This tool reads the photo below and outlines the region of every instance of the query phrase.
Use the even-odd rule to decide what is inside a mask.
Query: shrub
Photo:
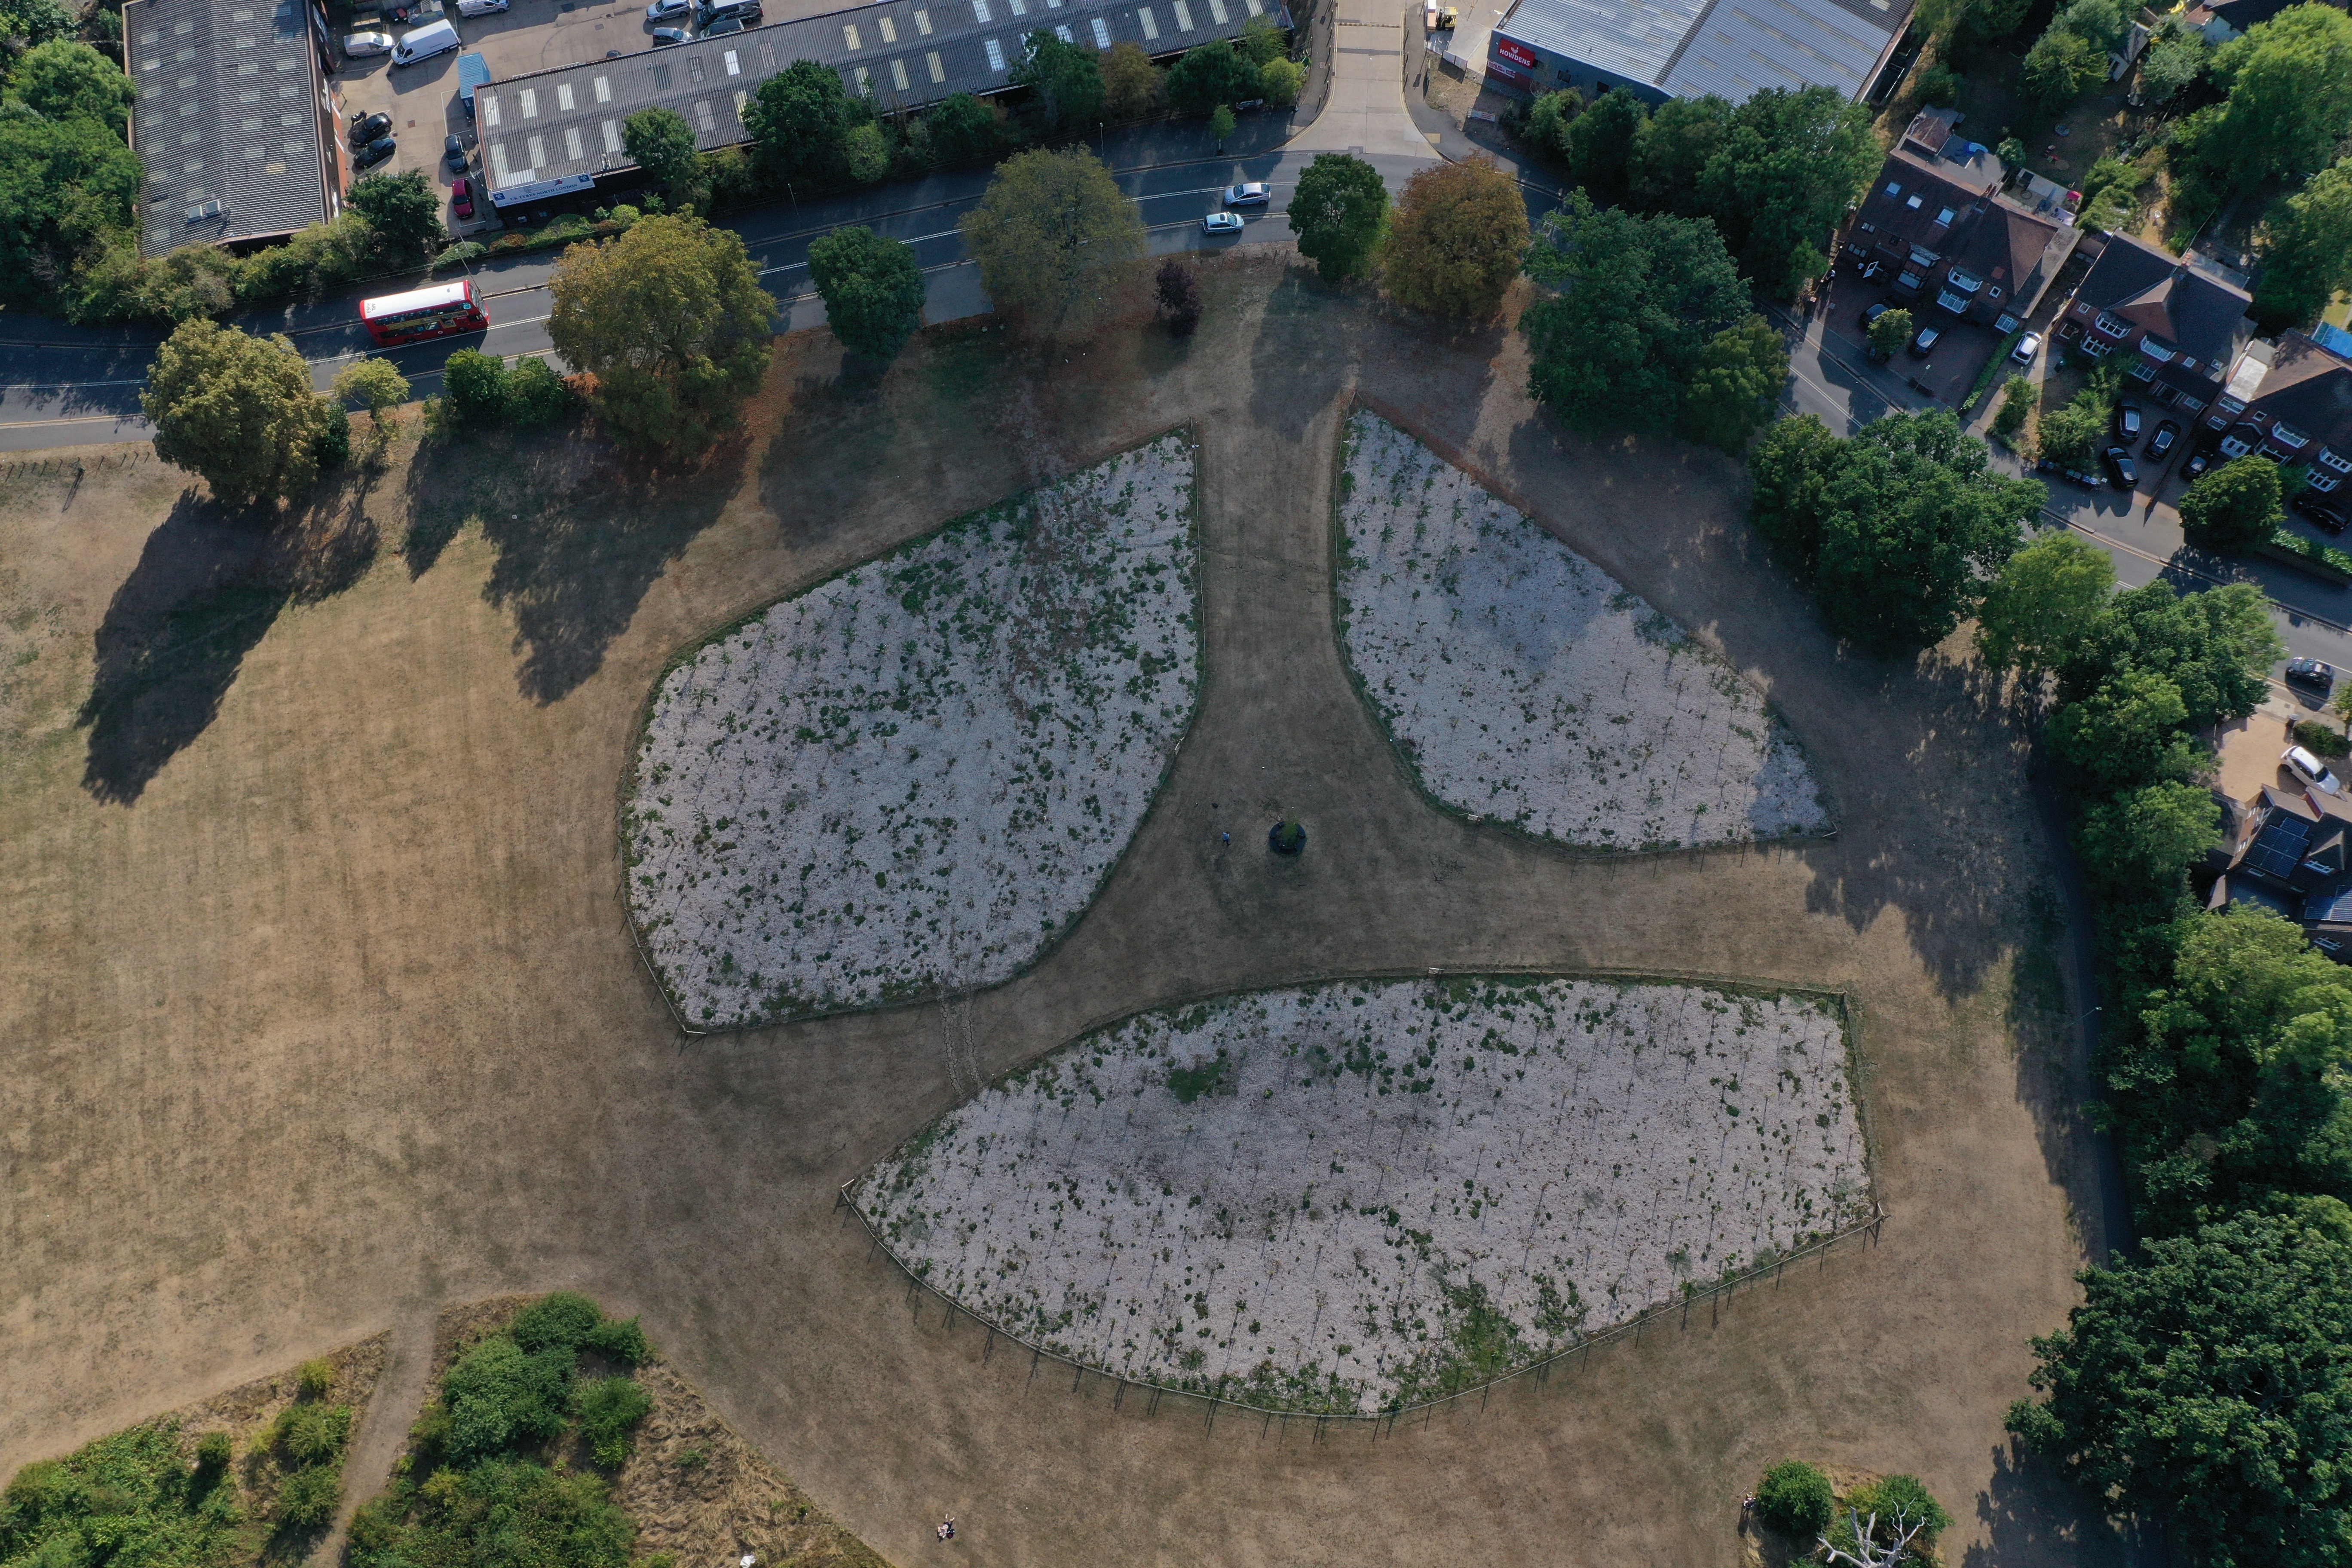
[[[2352,742],[2344,733],[2334,727],[2317,721],[2303,720],[2295,722],[2294,732],[2297,743],[2323,757],[2338,758],[2352,755]]]
[[[454,1365],[445,1380],[444,1402],[448,1415],[445,1447],[451,1462],[462,1466],[490,1458],[516,1443],[551,1438],[562,1433],[567,1422],[575,1350],[569,1344],[550,1345],[534,1354],[524,1352],[512,1337],[499,1334],[478,1344]]]
[[[445,366],[445,410],[451,417],[467,426],[494,424],[505,418],[507,408],[507,374],[500,358],[466,348],[451,354]]]
[[[2002,401],[1992,420],[1993,433],[2006,440],[2012,439],[2019,432],[2038,398],[2038,388],[2030,377],[2022,374],[2012,374],[2005,384]]]
[[[1831,1479],[1817,1467],[1807,1462],[1792,1460],[1776,1466],[1767,1473],[1756,1495],[1756,1514],[1780,1535],[1808,1542],[1826,1529],[1832,1514],[1833,1494]]]
[[[635,1427],[652,1411],[652,1401],[641,1385],[630,1377],[618,1376],[592,1382],[582,1388],[575,1401],[581,1433],[600,1466],[615,1470],[627,1461],[633,1444]]]
[[[602,1320],[601,1310],[592,1300],[576,1292],[558,1291],[544,1297],[518,1314],[508,1330],[517,1345],[529,1353],[558,1346],[574,1352],[595,1330]]]
[[[1172,255],[1161,263],[1155,279],[1158,306],[1174,337],[1189,337],[1197,328],[1202,314],[1202,303],[1193,269]]]
[[[348,413],[339,399],[322,398],[320,427],[313,440],[313,459],[320,469],[335,468],[348,461],[352,451],[351,424]]]
[[[419,1564],[495,1564],[506,1568],[627,1568],[636,1531],[628,1515],[613,1502],[606,1484],[594,1475],[556,1473],[530,1461],[499,1458],[461,1472],[441,1471],[422,1487],[404,1481],[362,1508],[352,1523],[349,1561],[352,1568],[411,1568]]]
[[[651,1348],[637,1317],[626,1320],[604,1318],[583,1342],[584,1346],[626,1364],[640,1364],[651,1358]]]
[[[1952,107],[1958,103],[1963,84],[1961,75],[1944,65],[1937,64],[1921,72],[1918,82],[1922,101],[1935,107]]]
[[[473,261],[488,253],[488,247],[479,241],[468,239],[456,243],[445,249],[435,258],[434,266],[437,268],[456,266]]]
[[[350,1437],[353,1414],[350,1406],[299,1402],[282,1411],[272,1429],[268,1443],[299,1466],[311,1466],[331,1460],[341,1453]]]
[[[288,1476],[279,1492],[277,1512],[281,1527],[296,1530],[310,1530],[323,1527],[331,1522],[341,1495],[341,1469],[340,1463],[309,1466]]]
[[[197,1471],[215,1476],[226,1470],[233,1457],[232,1440],[226,1431],[215,1430],[205,1433],[197,1442],[195,1463]]]
[[[1924,1521],[1926,1525],[1914,1547],[1916,1555],[1925,1559],[1937,1535],[1952,1522],[1950,1516],[1915,1477],[1898,1473],[1855,1489],[1847,1499],[1847,1512],[1857,1518],[1877,1517],[1879,1539],[1892,1542],[1895,1533],[1895,1521],[1911,1522]]]
[[[562,422],[575,415],[581,403],[574,391],[546,360],[533,356],[520,359],[507,374],[505,395],[507,418],[520,426],[537,426]]]

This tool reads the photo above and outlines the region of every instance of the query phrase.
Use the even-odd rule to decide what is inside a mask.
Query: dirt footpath
[[[274,599],[247,540],[152,465],[0,490],[0,568],[49,624],[0,763],[0,1069],[12,1090],[0,1188],[0,1470],[324,1349],[494,1291],[576,1286],[646,1325],[720,1411],[846,1526],[901,1563],[932,1553],[938,1516],[959,1518],[958,1552],[982,1563],[1431,1563],[1475,1549],[1495,1563],[1735,1563],[1737,1501],[1763,1466],[1792,1455],[1923,1477],[1958,1516],[1947,1559],[2007,1565],[2113,1561],[2098,1522],[2006,1448],[1999,1423],[2031,1365],[2025,1340],[2061,1322],[2096,1213],[2053,1019],[2063,1016],[2022,758],[1964,668],[1934,656],[1900,668],[1843,658],[1744,530],[1736,466],[1671,444],[1560,437],[1526,403],[1519,342],[1497,330],[1451,337],[1329,295],[1265,261],[1227,267],[1191,344],[1141,328],[1043,355],[989,333],[927,340],[880,383],[845,381],[823,336],[788,343],[749,439],[690,475],[635,476],[558,443],[425,456],[335,503],[334,537],[383,539],[373,565]],[[915,1303],[834,1198],[841,1182],[990,1076],[1118,1013],[1234,986],[1423,966],[1617,966],[1851,988],[1859,999],[1885,1239],[1554,1376],[1377,1441],[1108,1406]],[[1172,779],[1099,903],[1032,973],[979,999],[966,1027],[929,1007],[682,1043],[637,963],[620,910],[615,792],[642,701],[665,658],[704,627],[970,508],[1182,421],[1200,433],[1207,686]],[[1331,630],[1329,479],[1339,419],[1359,388],[1768,687],[1842,806],[1842,837],[1816,846],[1582,858],[1425,808],[1349,688]],[[1313,833],[1298,861],[1266,855],[1264,826],[1287,811]]]

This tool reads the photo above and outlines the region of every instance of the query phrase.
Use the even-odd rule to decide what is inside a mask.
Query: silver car
[[[646,20],[657,22],[675,16],[686,16],[695,8],[695,0],[655,0],[646,7]]]
[[[379,32],[362,32],[347,36],[343,41],[344,53],[350,58],[366,58],[391,54],[395,42],[389,34]]]
[[[1227,187],[1223,194],[1224,204],[1229,206],[1264,206],[1270,203],[1270,185],[1264,183],[1243,183]]]

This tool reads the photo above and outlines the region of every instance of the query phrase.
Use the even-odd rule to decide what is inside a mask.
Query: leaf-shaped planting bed
[[[1339,596],[1343,652],[1356,679],[1424,791],[1442,805],[1570,846],[1624,850],[1687,847],[1828,831],[1832,816],[1799,746],[1755,689],[1665,616],[1392,425],[1360,410],[1349,422],[1341,484]]]
[[[1821,994],[1744,993],[1686,984],[1518,976],[1343,983],[1259,992],[1137,1016],[1081,1038],[996,1084],[910,1140],[851,1185],[850,1198],[906,1268],[950,1299],[1030,1342],[1117,1375],[1291,1410],[1392,1409],[1489,1379],[1701,1284],[1861,1222],[1871,1205],[1841,1005]]]
[[[1195,710],[1199,680],[1192,452],[1175,435],[982,512],[774,605],[700,647],[661,679],[646,720],[623,822],[630,909],[648,956],[683,1017],[697,1027],[739,1026],[989,985],[1022,971],[1083,912],[1139,827]]]

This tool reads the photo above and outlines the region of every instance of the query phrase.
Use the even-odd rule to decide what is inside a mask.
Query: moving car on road
[[[1202,221],[1203,231],[1211,235],[1216,235],[1241,232],[1246,225],[1239,214],[1226,211],[1217,211],[1206,214]]]
[[[2341,795],[2341,784],[2316,756],[2303,747],[2289,747],[2282,755],[2281,765],[2304,784],[2331,795]]]
[[[2126,449],[2120,446],[2109,446],[2101,455],[2107,469],[2110,481],[2116,489],[2129,491],[2135,487],[2137,479],[2136,468]]]
[[[1223,201],[1227,206],[1266,205],[1270,203],[1270,185],[1265,183],[1244,183],[1230,186],[1223,192]]]
[[[379,345],[392,345],[427,338],[482,330],[488,325],[473,282],[467,279],[398,294],[364,300],[361,303],[362,323]]]
[[[2284,678],[2287,682],[2313,686],[2323,691],[2331,689],[2336,673],[2331,665],[2312,658],[2298,658],[2288,661],[2284,671]]]

